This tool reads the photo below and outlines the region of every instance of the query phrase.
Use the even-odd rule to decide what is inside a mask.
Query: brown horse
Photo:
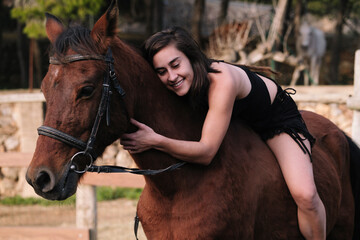
[[[147,62],[134,50],[116,37],[117,6],[113,2],[108,10],[96,23],[91,31],[80,27],[65,28],[57,18],[47,14],[46,31],[54,49],[49,68],[41,87],[46,99],[47,108],[44,125],[52,128],[47,132],[58,131],[65,133],[66,143],[42,134],[38,137],[35,153],[27,173],[27,180],[42,197],[54,200],[62,200],[74,194],[82,174],[75,171],[71,158],[78,150],[73,143],[80,139],[79,148],[86,151],[84,161],[91,161],[90,155],[98,156],[104,152],[104,148],[120,137],[122,133],[133,130],[129,122],[130,117],[145,123],[161,134],[177,139],[196,140],[200,138],[205,112],[194,110],[188,102],[172,93],[165,88]],[[146,184],[138,204],[138,215],[148,239],[302,239],[297,220],[297,208],[287,188],[276,160],[266,144],[249,128],[238,119],[234,119],[217,154],[209,166],[188,164],[175,171],[145,177]],[[304,112],[303,116],[311,132],[317,140],[313,150],[313,159],[315,179],[320,196],[326,206],[328,239],[351,239],[354,231],[355,203],[353,189],[359,188],[359,168],[360,150],[333,123],[322,117],[310,112]],[[141,169],[159,169],[178,162],[174,158],[160,151],[151,150],[132,156]],[[114,81],[111,94],[108,90],[109,84],[109,77],[114,80],[112,69],[114,66],[118,82],[127,93],[124,98],[114,89],[120,89]],[[111,95],[111,111],[103,107],[103,93]],[[97,116],[103,116],[110,112],[109,127],[104,119]],[[352,167],[352,186],[350,176],[350,168],[352,164],[358,164],[357,168]],[[109,49],[113,52],[114,64],[109,56]],[[76,164],[81,166],[81,158]],[[360,229],[358,221],[355,228]]]

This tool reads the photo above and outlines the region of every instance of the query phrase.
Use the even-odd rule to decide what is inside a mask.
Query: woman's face
[[[162,49],[158,53],[154,55],[153,60],[153,65],[157,73],[163,84],[169,89],[174,92],[179,96],[184,96],[189,92],[194,76],[193,68],[189,60],[184,53],[180,51],[176,48],[174,44],[170,44]]]

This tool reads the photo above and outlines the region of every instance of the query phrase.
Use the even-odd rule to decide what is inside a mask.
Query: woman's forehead
[[[182,59],[182,58],[186,57],[185,54],[176,48],[175,45],[172,44],[165,47],[155,54],[153,58],[153,63],[154,67],[159,67],[170,64],[178,59]]]

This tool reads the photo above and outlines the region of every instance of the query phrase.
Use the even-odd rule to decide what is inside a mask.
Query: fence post
[[[347,104],[348,108],[353,109],[353,113],[352,134],[352,138],[360,147],[360,50],[355,51],[354,73],[354,95],[348,99]]]
[[[76,195],[76,226],[79,228],[85,228],[90,229],[90,240],[96,240],[97,236],[97,204],[96,191],[96,187],[91,185],[83,185],[79,184]]]

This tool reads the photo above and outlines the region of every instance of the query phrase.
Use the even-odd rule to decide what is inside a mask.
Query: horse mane
[[[52,55],[56,55],[59,57],[64,57],[69,49],[70,49],[80,54],[100,54],[100,50],[96,43],[93,40],[90,35],[91,31],[83,26],[75,25],[77,26],[72,26],[68,28],[62,33],[60,35],[52,46],[50,53]]]

